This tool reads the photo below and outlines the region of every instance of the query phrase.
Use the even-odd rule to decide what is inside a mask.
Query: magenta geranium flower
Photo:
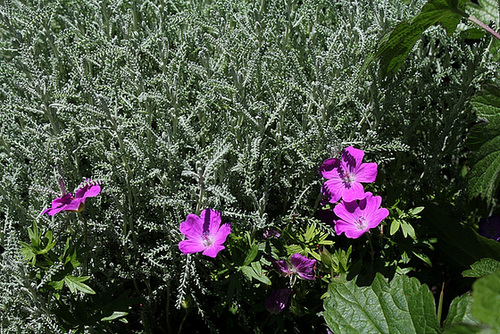
[[[204,255],[214,258],[217,256],[218,252],[225,248],[223,245],[231,231],[231,225],[226,223],[221,226],[221,217],[219,212],[211,209],[206,209],[201,212],[200,218],[194,214],[189,214],[184,222],[181,223],[180,227],[180,231],[188,238],[180,242],[178,246],[183,254],[187,254],[200,252]]]
[[[287,303],[290,295],[290,289],[279,289],[272,291],[270,295],[266,298],[265,303],[265,307],[269,312],[273,314],[277,314],[281,313],[286,306]]]
[[[335,203],[342,198],[345,201],[350,202],[364,197],[364,186],[360,183],[370,183],[375,181],[377,174],[377,163],[362,163],[364,155],[364,151],[354,148],[351,146],[344,150],[340,160],[333,158],[325,160],[319,169],[320,174],[327,179],[322,188],[323,194],[329,197],[330,203]]]
[[[389,211],[385,208],[380,208],[382,198],[379,196],[374,196],[369,192],[365,193],[365,197],[358,202],[356,201],[349,202],[343,201],[335,206],[334,213],[341,219],[335,221],[335,231],[339,236],[342,232],[349,238],[357,239],[359,237],[370,229],[378,226],[382,220],[389,215]]]
[[[42,211],[42,215],[46,213],[51,216],[63,211],[81,212],[84,208],[86,198],[90,197],[94,197],[98,195],[101,190],[100,183],[92,181],[86,180],[83,186],[77,189],[74,196],[70,193],[65,194],[61,197],[57,198],[52,201],[52,206]]]
[[[315,276],[314,271],[316,263],[316,260],[307,258],[299,253],[294,253],[290,258],[291,267],[287,262],[283,260],[274,262],[276,269],[286,274],[286,276],[290,276],[294,274],[298,275],[302,278],[306,280],[314,280]]]

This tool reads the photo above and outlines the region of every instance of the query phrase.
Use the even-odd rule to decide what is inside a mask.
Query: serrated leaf
[[[376,54],[380,61],[380,67],[384,76],[391,72],[395,73],[404,62],[408,54],[422,34],[426,30],[431,26],[436,25],[441,25],[450,36],[455,30],[462,17],[468,17],[464,11],[465,0],[429,0],[424,6],[419,14],[413,18],[410,22],[402,22],[398,24],[389,36],[381,44]]]
[[[477,325],[479,322],[471,316],[470,311],[471,305],[473,300],[471,295],[465,294],[454,298],[450,306],[448,314],[446,319],[443,325],[444,328],[449,328],[457,324]]]
[[[358,287],[353,280],[348,282],[342,279],[338,279],[329,285],[329,297],[325,299],[324,306],[325,310],[324,315],[326,321],[331,330],[336,333],[364,333],[428,333],[442,333],[435,312],[435,305],[433,296],[426,285],[421,285],[417,279],[404,276],[400,276],[388,283],[382,275],[377,273],[372,284],[366,287]]]
[[[89,276],[78,277],[70,276],[72,275],[68,275],[64,277],[64,282],[68,287],[72,293],[79,291],[86,294],[95,294],[95,291],[85,284],[83,282],[89,279]]]
[[[498,6],[497,0],[477,0],[478,4],[471,2],[468,6],[472,15],[487,25],[491,23],[496,24],[499,20],[499,14],[497,6]]]
[[[473,284],[473,302],[471,306],[471,313],[473,317],[491,326],[496,329],[500,330],[500,314],[498,311],[500,308],[500,270],[498,270],[492,274],[479,279]]]
[[[486,123],[478,124],[472,128],[467,141],[468,146],[473,152],[471,160],[471,169],[467,175],[468,179],[468,192],[470,197],[480,196],[490,201],[499,183],[500,167],[500,88],[495,85],[486,85],[481,92],[476,95],[471,101],[475,111],[479,117],[487,121]]]
[[[490,123],[496,120],[500,120],[500,89],[497,85],[491,84],[487,84],[482,87],[482,90],[478,93],[471,99],[471,103],[478,117],[484,120],[488,120]]]
[[[461,274],[465,277],[483,277],[490,274],[494,273],[496,270],[500,269],[500,262],[496,260],[489,258],[485,258],[478,261],[471,265],[471,269],[465,271]]]

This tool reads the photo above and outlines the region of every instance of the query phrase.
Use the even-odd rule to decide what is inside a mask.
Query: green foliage
[[[436,230],[441,239],[437,246],[441,250],[451,259],[457,264],[463,267],[469,267],[475,262],[485,258],[492,258],[500,261],[500,243],[479,235],[472,227],[463,225],[461,219],[457,214],[457,209],[451,205],[447,204],[442,204],[430,203],[424,212],[423,216],[431,229]]]
[[[400,22],[394,29],[391,34],[383,39],[375,56],[380,59],[380,65],[383,77],[390,73],[394,74],[399,69],[406,59],[408,54],[422,34],[430,27],[434,25],[441,25],[450,36],[455,30],[462,17],[466,16],[464,9],[466,0],[429,0],[422,9],[420,13],[408,22]]]
[[[366,287],[357,287],[354,280],[348,282],[340,278],[331,283],[328,290],[329,294],[324,303],[324,318],[332,331],[342,333],[440,333],[441,331],[435,312],[435,306],[432,294],[425,285],[421,285],[417,279],[404,276],[397,277],[389,283],[382,275],[377,274],[372,284]]]
[[[38,229],[36,222],[33,223],[33,228],[28,228],[29,237],[32,244],[29,244],[24,242],[20,242],[21,246],[22,246],[21,251],[25,259],[33,265],[43,266],[48,264],[49,266],[53,264],[51,257],[48,253],[53,248],[56,243],[52,238],[52,233],[49,229],[42,238],[42,235]],[[36,260],[40,256],[43,260],[40,259]]]
[[[480,196],[491,202],[493,196],[496,192],[500,178],[500,88],[492,84],[484,87],[471,101],[479,119],[484,122],[473,127],[468,138],[468,143],[473,153],[471,160],[471,169],[468,175],[468,190],[471,197]]]
[[[453,302],[450,308],[449,320],[444,323],[445,329],[445,333],[453,333],[457,334],[462,333],[498,333],[500,330],[500,318],[497,311],[500,304],[500,291],[499,287],[500,279],[500,269],[477,280],[473,285],[472,296],[468,295],[464,295],[456,298]]]
[[[471,316],[470,309],[473,299],[470,294],[465,294],[455,298],[452,302],[449,308],[448,315],[446,319],[443,324],[444,332],[447,333],[458,333],[457,330],[459,327],[468,326],[472,326],[480,324],[480,322]]]
[[[461,274],[465,277],[476,277],[480,278],[491,274],[500,269],[500,261],[495,260],[490,258],[484,258],[476,262],[471,265],[471,269],[465,271]]]
[[[410,209],[408,213],[404,212],[395,206],[396,215],[391,215],[390,219],[392,219],[390,227],[390,235],[394,235],[400,228],[405,238],[408,236],[413,237],[411,238],[416,239],[415,231],[411,224],[407,221],[409,220],[416,219],[420,218],[419,213],[424,210],[424,207],[418,207]]]
[[[500,331],[500,316],[497,311],[500,307],[500,270],[496,270],[493,274],[484,277],[476,281],[473,285],[473,297],[474,301],[471,306],[471,313],[475,318],[488,325]]]

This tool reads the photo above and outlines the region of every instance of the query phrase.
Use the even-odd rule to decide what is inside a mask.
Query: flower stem
[[[87,220],[85,216],[82,212],[79,212],[80,216],[84,224],[84,244],[85,254],[85,258],[83,266],[84,275],[86,276],[88,272],[88,255],[89,257],[88,251],[89,253],[88,244],[88,225]]]
[[[500,40],[500,34],[484,23],[476,18],[472,15],[470,15],[467,19],[476,24],[486,31],[490,33],[492,35],[497,39]]]
[[[443,280],[441,292],[440,294],[438,307],[437,314],[438,323],[441,324],[442,310],[444,294],[444,289],[445,283]]]
[[[375,252],[372,243],[371,238],[371,234],[369,233],[367,233],[367,237],[370,248],[371,262],[371,268],[373,272],[374,262],[374,256]]]

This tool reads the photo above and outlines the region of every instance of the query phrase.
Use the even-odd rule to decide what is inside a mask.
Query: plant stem
[[[445,282],[443,282],[442,285],[442,287],[440,295],[438,307],[437,314],[438,323],[441,324],[442,308],[443,304],[444,290]]]
[[[468,17],[469,18],[467,19],[476,24],[486,31],[490,33],[492,35],[497,39],[500,40],[500,34],[484,23],[476,18],[472,15]]]
[[[84,273],[84,275],[87,275],[88,271],[88,251],[89,253],[88,244],[88,224],[86,218],[82,212],[80,212],[80,217],[82,218],[84,225],[84,241],[85,257],[83,269]]]

